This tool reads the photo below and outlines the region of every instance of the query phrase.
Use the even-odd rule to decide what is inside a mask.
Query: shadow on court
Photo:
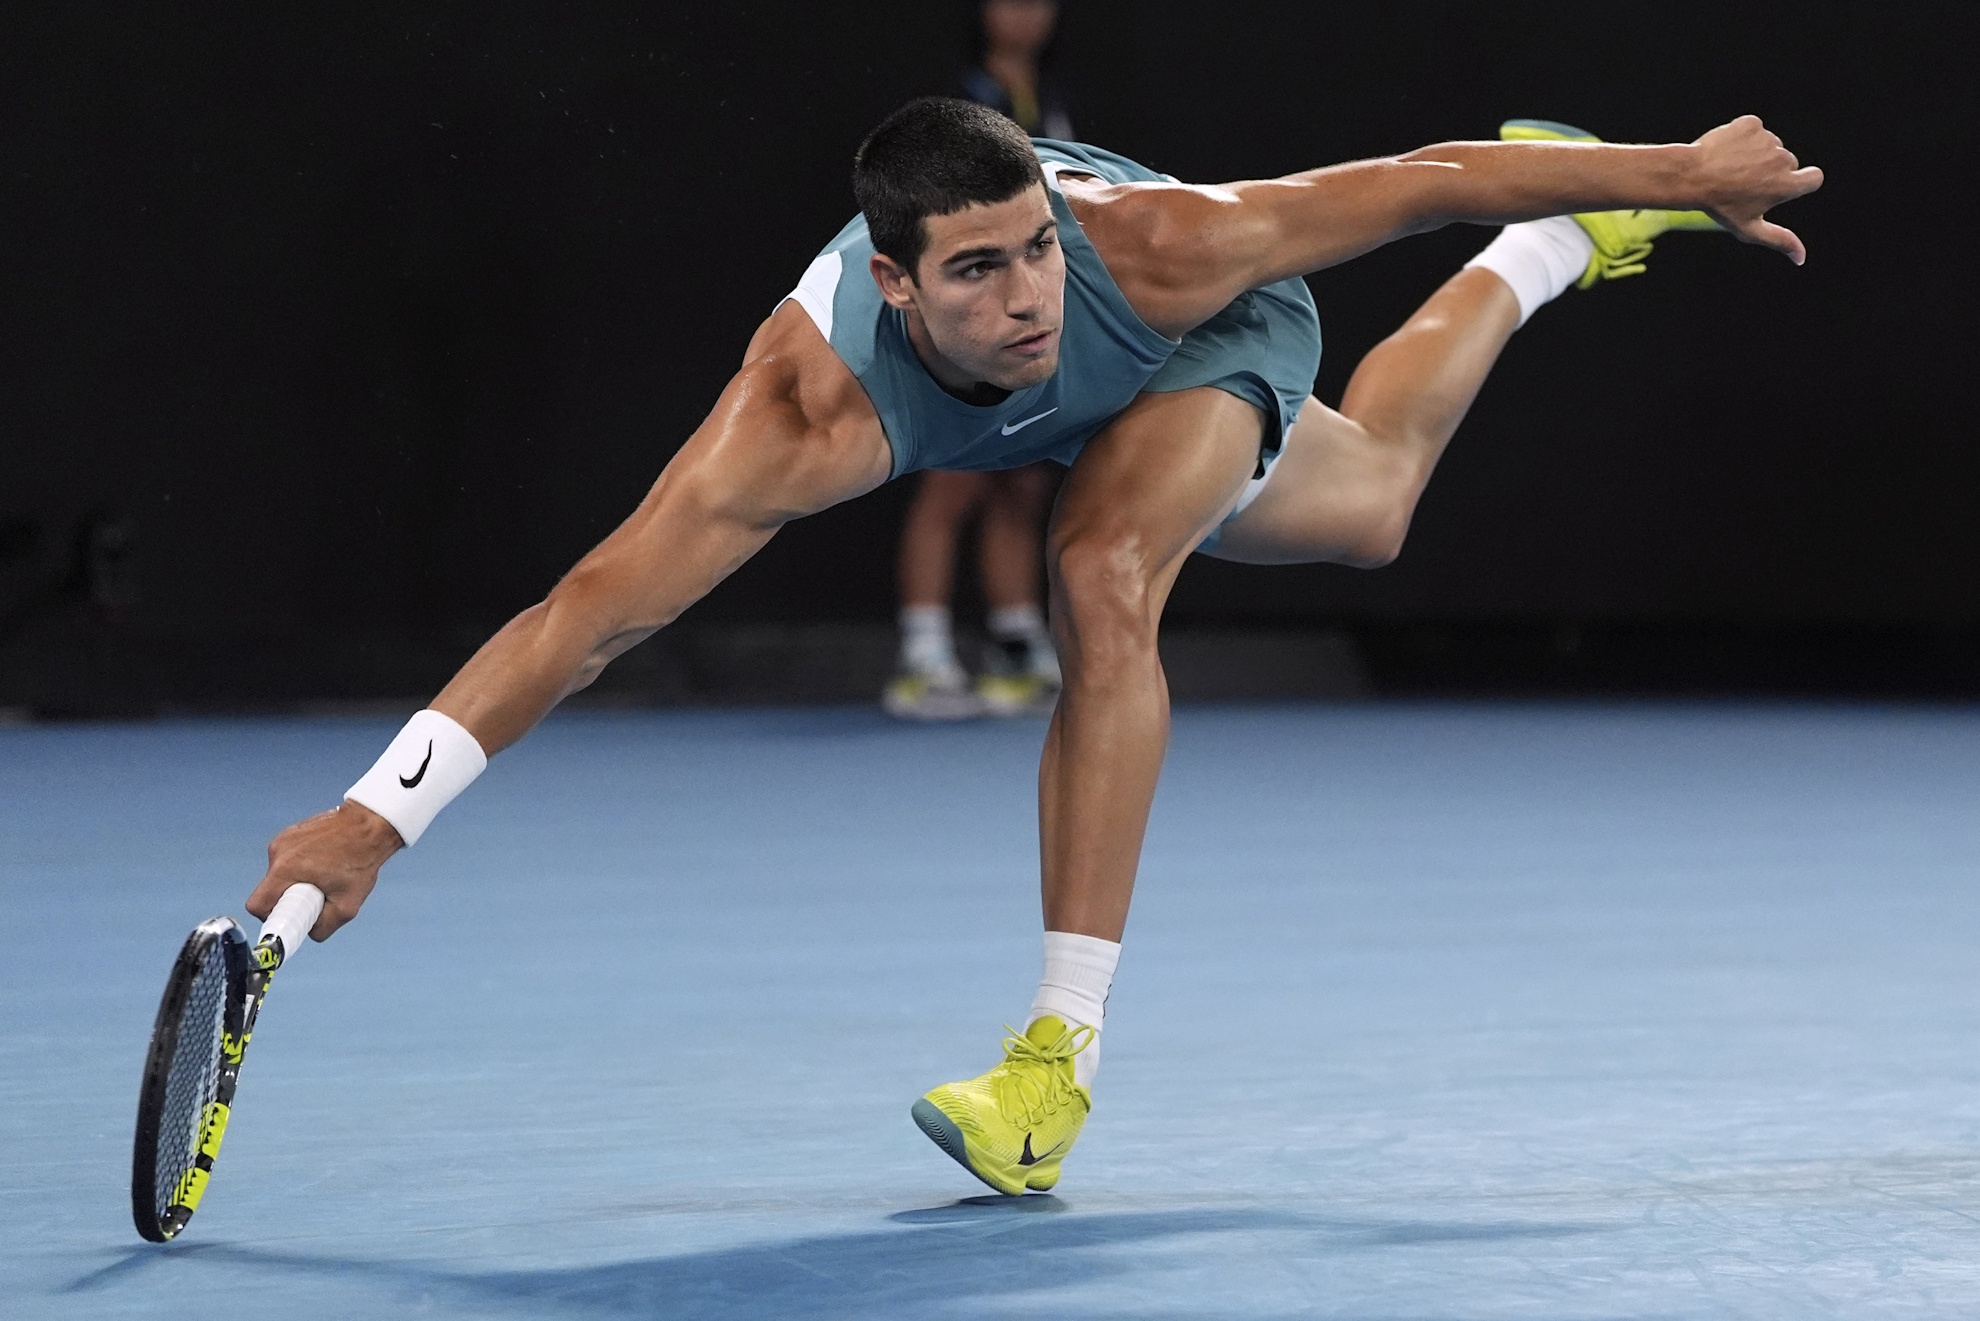
[[[511,1308],[524,1312],[621,1317],[761,1318],[979,1315],[987,1302],[1021,1305],[1022,1296],[1102,1286],[1167,1263],[1186,1272],[1201,1267],[1207,1243],[1171,1256],[1165,1250],[1187,1237],[1271,1234],[1275,1251],[1309,1257],[1418,1245],[1560,1238],[1600,1232],[1601,1226],[1526,1222],[1452,1223],[1336,1219],[1252,1208],[1077,1214],[1053,1196],[978,1198],[889,1216],[899,1228],[777,1241],[729,1249],[576,1268],[474,1273],[403,1263],[297,1254],[226,1244],[199,1244],[139,1253],[76,1281],[68,1291],[87,1291],[129,1274],[143,1261],[197,1260],[316,1280],[319,1296],[324,1277],[407,1292],[442,1314],[456,1306],[466,1315]]]

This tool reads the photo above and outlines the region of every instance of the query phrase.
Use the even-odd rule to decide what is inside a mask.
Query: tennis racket
[[[208,1184],[229,1120],[243,1057],[272,975],[300,945],[321,912],[325,897],[316,886],[298,883],[283,894],[251,950],[242,929],[228,917],[217,917],[200,924],[188,937],[173,967],[155,1021],[141,1086],[133,1157],[132,1206],[136,1230],[146,1240],[163,1243],[177,1236],[195,1212]]]

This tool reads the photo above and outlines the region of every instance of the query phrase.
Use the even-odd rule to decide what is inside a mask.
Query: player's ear
[[[911,308],[914,302],[915,283],[909,269],[891,258],[877,252],[870,258],[870,269],[883,298],[892,306],[905,311]]]

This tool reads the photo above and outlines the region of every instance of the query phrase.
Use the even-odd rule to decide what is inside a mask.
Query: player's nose
[[[1037,319],[1044,311],[1047,295],[1047,285],[1040,273],[1021,267],[1017,268],[1017,278],[1011,282],[1007,303],[1007,314],[1014,319],[1029,321]]]

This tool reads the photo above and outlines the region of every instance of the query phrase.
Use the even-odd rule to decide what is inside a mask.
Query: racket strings
[[[193,1167],[197,1156],[202,1121],[207,1106],[214,1098],[219,1076],[227,995],[228,972],[222,942],[214,941],[192,984],[172,1059],[159,1126],[154,1180],[155,1204],[161,1219],[175,1200],[174,1194],[185,1172]]]

